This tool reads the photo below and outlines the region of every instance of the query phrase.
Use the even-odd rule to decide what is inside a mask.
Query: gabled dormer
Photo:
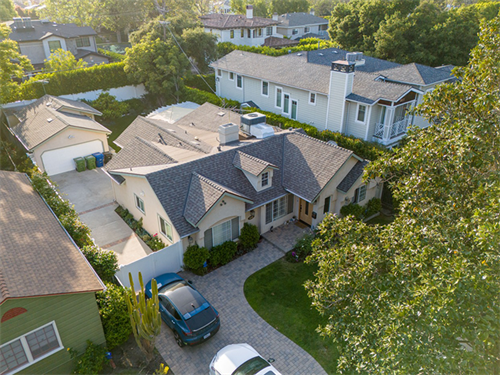
[[[238,151],[235,155],[233,162],[234,166],[243,172],[256,191],[262,191],[268,189],[273,185],[273,180],[274,170],[278,169],[278,167],[264,160],[251,156],[240,151]]]

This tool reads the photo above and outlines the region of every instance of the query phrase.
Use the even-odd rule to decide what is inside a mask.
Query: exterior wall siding
[[[364,123],[357,121],[358,104],[353,102],[345,102],[345,117],[344,132],[345,134],[354,136],[358,138],[364,139],[365,137],[367,124],[369,124],[370,118],[371,106],[366,105],[365,119]]]
[[[46,151],[52,150],[75,145],[96,140],[102,141],[104,151],[108,151],[109,147],[107,141],[107,135],[103,133],[72,128],[64,130],[47,141],[34,149],[33,156],[38,166],[43,166],[42,159],[42,154]],[[73,138],[67,138],[72,134]]]
[[[221,29],[216,29],[204,28],[205,32],[212,33],[218,37],[218,42],[230,42],[236,45],[256,46],[260,46],[265,43],[265,39],[269,36],[266,32],[266,27],[260,27],[262,28],[250,29],[252,38],[248,38],[248,29],[243,29],[244,33],[244,37],[241,37],[241,28],[232,29],[235,37],[231,38],[231,30],[229,29],[219,30]],[[262,29],[262,36],[258,37],[253,37],[253,31],[258,29]],[[271,35],[276,36],[276,26],[272,26],[273,30]]]
[[[0,316],[12,308],[19,307],[25,308],[27,312],[4,322],[0,324],[0,343],[1,345],[55,320],[55,323],[64,348],[22,370],[19,374],[43,374],[48,373],[59,374],[70,373],[74,364],[66,348],[71,348],[83,353],[86,347],[86,341],[90,340],[96,344],[104,344],[105,340],[94,293],[81,293],[56,296],[39,297],[7,300],[0,307]]]
[[[43,44],[41,41],[37,41],[33,42],[26,42],[18,44],[20,49],[21,54],[27,56],[29,60],[30,60],[32,64],[39,64],[44,63],[46,56]]]
[[[345,93],[347,81],[347,75],[349,74],[336,72],[330,72],[330,94],[328,108],[327,120],[328,124],[327,126],[328,130],[339,132],[342,130],[342,125],[344,114],[344,106],[346,93]]]

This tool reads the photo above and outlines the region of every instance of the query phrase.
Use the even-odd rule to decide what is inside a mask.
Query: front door
[[[299,202],[299,220],[302,221],[307,224],[310,225],[312,224],[312,204],[304,200],[300,199]]]

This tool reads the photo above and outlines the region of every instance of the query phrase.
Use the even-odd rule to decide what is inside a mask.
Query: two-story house
[[[51,53],[58,49],[62,49],[66,51],[70,51],[77,59],[81,59],[87,62],[89,66],[110,62],[108,57],[98,53],[95,37],[97,34],[92,28],[87,26],[83,27],[78,26],[72,23],[66,24],[59,24],[45,20],[32,20],[28,17],[17,17],[12,20],[5,23],[13,30],[8,38],[18,43],[21,54],[28,57],[35,69],[43,67],[44,61],[48,59]]]
[[[124,148],[105,166],[105,171],[112,178],[116,201],[130,211],[138,221],[142,219],[144,228],[151,233],[158,233],[166,244],[182,241],[184,249],[195,243],[208,248],[239,237],[240,230],[245,223],[255,224],[264,233],[294,218],[314,227],[329,213],[339,214],[342,206],[351,203],[366,204],[370,199],[381,195],[382,184],[377,181],[363,182],[362,176],[366,162],[350,151],[305,135],[301,129],[282,131],[265,124],[265,116],[258,113],[243,115],[206,103],[172,124],[139,116],[116,141]]]
[[[409,110],[421,102],[424,94],[434,88],[437,84],[453,80],[449,70],[429,67],[414,63],[403,65],[335,48],[322,50],[306,51],[275,57],[241,51],[234,51],[211,64],[216,74],[216,92],[220,96],[242,102],[251,101],[263,110],[273,112],[314,126],[320,130],[328,130],[344,133],[369,141],[376,141],[388,146],[395,145],[406,133],[409,125],[424,127],[429,125],[424,119],[410,114]]]
[[[246,15],[242,15],[222,13],[208,14],[200,17],[202,23],[205,31],[213,34],[217,36],[218,42],[230,42],[237,45],[256,46],[260,46],[264,44],[267,37],[283,37],[277,33],[276,28],[280,21],[259,17],[253,17],[253,5],[246,5]]]

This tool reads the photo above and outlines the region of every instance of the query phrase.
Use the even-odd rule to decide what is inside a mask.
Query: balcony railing
[[[385,125],[381,123],[376,123],[374,137],[381,140],[385,142],[400,136],[406,134],[409,123],[409,117],[402,117],[393,123],[389,125]]]

